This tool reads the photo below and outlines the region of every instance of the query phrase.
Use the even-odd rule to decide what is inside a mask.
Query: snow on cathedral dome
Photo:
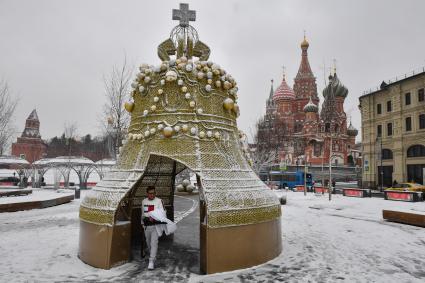
[[[317,113],[318,111],[318,106],[312,101],[311,96],[309,102],[305,105],[303,109],[306,113],[308,112],[312,112]]]
[[[295,93],[288,85],[285,79],[285,75],[284,75],[281,83],[274,93],[273,98],[273,100],[290,100],[295,99]]]
[[[331,74],[329,77],[329,82],[325,89],[323,91],[323,96],[326,97],[332,92],[332,93],[335,97],[339,97],[346,98],[346,97],[348,94],[348,90],[340,81],[335,72],[333,76]]]

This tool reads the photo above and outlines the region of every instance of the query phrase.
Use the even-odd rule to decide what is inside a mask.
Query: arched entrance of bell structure
[[[151,154],[143,174],[126,196],[120,203],[116,217],[117,221],[131,221],[131,259],[136,260],[141,258],[142,246],[141,206],[143,199],[147,196],[146,191],[148,186],[155,186],[156,190],[156,196],[162,199],[167,214],[167,218],[177,223],[177,230],[174,234],[167,236],[163,235],[160,239],[158,253],[158,269],[163,265],[191,265],[186,267],[194,273],[200,273],[200,271],[205,269],[199,266],[203,261],[203,250],[205,239],[201,238],[202,233],[200,224],[203,223],[206,213],[206,206],[202,196],[201,176],[180,161],[164,156]],[[183,192],[192,190],[196,185],[199,197],[196,192],[192,194]],[[195,174],[196,178],[192,178],[192,182],[186,180],[191,180],[186,174]]]

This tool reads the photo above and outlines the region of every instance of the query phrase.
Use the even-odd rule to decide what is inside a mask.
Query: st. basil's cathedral
[[[332,165],[355,165],[352,153],[355,143],[355,138],[358,132],[351,124],[347,125],[347,116],[344,110],[344,102],[349,90],[340,82],[335,70],[329,77],[329,81],[323,92],[324,101],[319,114],[319,99],[317,91],[316,79],[311,69],[308,58],[309,43],[304,36],[301,46],[302,53],[300,66],[294,81],[293,89],[288,85],[284,74],[281,83],[277,89],[273,91],[273,79],[269,97],[266,103],[266,113],[258,123],[257,127],[257,151],[272,154],[275,163],[283,163],[287,165],[303,164],[316,165],[329,164],[329,157],[332,156]]]

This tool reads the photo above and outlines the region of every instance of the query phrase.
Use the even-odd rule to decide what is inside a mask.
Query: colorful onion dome
[[[335,97],[339,97],[346,98],[348,94],[348,89],[342,84],[337,76],[336,72],[333,76],[331,74],[329,77],[329,82],[325,89],[323,91],[323,96],[326,97],[332,93]]]
[[[318,111],[318,106],[312,101],[311,96],[309,102],[305,105],[303,109],[305,113],[309,112],[312,112],[317,113]]]
[[[350,124],[347,130],[347,134],[350,136],[357,136],[358,132],[358,130],[353,126],[351,122],[350,123]]]
[[[280,85],[276,90],[273,95],[273,99],[274,101],[279,100],[290,100],[295,99],[295,92],[290,88],[286,82],[285,77],[285,75],[283,75],[282,83]]]
[[[304,38],[301,44],[301,48],[304,48],[302,49],[306,48],[306,50],[309,46],[309,44],[307,40],[306,39],[305,35],[304,34]]]

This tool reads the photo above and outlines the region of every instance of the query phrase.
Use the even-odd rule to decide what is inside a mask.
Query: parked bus
[[[266,180],[270,183],[276,186],[280,189],[287,187],[291,189],[295,188],[295,186],[300,185],[304,185],[304,172],[300,171],[295,172],[277,171],[271,171],[267,174],[260,174],[260,179],[264,181]],[[307,187],[313,187],[313,178],[311,173],[306,173],[306,183]]]

